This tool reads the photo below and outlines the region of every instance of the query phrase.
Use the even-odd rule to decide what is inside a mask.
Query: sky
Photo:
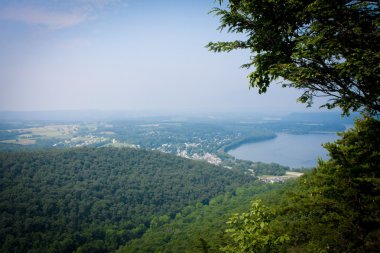
[[[311,111],[305,109],[305,104],[295,103],[300,91],[273,85],[265,95],[258,95],[256,89],[249,89],[247,76],[249,72],[239,67],[249,61],[249,52],[243,51],[224,53],[209,52],[205,47],[208,42],[234,40],[240,38],[235,34],[222,33],[217,30],[219,18],[207,13],[217,4],[212,0],[195,0],[189,1],[159,0],[0,0],[0,111],[78,110],[179,111],[251,112],[268,111]]]

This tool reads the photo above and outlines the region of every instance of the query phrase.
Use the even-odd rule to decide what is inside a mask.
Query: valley
[[[175,120],[168,118],[116,120],[100,121],[3,121],[0,125],[0,217],[0,252],[128,252],[204,252],[202,248],[208,246],[211,252],[219,252],[219,247],[228,239],[223,232],[226,227],[225,221],[233,214],[247,209],[253,199],[262,198],[271,203],[280,203],[283,191],[295,183],[295,179],[308,172],[305,168],[296,169],[276,163],[244,160],[236,158],[227,152],[246,143],[263,143],[285,133],[291,133],[300,136],[316,132],[343,130],[346,125],[338,121],[326,122],[323,117],[315,117],[312,121],[303,119],[289,120],[287,116],[280,120],[239,118],[218,120],[206,118],[199,119]]]
[[[335,132],[344,130],[346,122],[341,121],[336,118],[326,120],[326,116],[322,114],[314,117],[304,113],[304,115],[286,115],[282,118],[273,120],[269,117],[256,117],[248,116],[237,118],[186,118],[179,120],[175,117],[158,117],[151,119],[142,118],[121,120],[75,121],[46,121],[42,120],[28,121],[7,121],[0,125],[0,150],[10,150],[44,148],[102,147],[127,147],[154,150],[196,160],[203,160],[213,164],[228,167],[238,167],[246,171],[252,167],[253,162],[234,158],[229,151],[248,143],[254,143],[276,139],[278,134],[292,134],[304,137],[308,134],[326,132]],[[260,161],[274,162],[269,157]],[[283,148],[287,145],[285,141]]]

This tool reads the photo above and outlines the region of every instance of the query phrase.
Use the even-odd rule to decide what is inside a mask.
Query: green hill
[[[162,222],[157,222],[148,229],[141,238],[134,239],[116,252],[121,253],[135,253],[158,252],[166,253],[175,252],[200,253],[205,252],[220,252],[220,247],[229,241],[224,232],[227,227],[226,222],[233,213],[241,212],[249,209],[251,201],[258,198],[264,198],[270,203],[274,202],[279,203],[283,190],[290,184],[266,184],[256,181],[256,182],[237,188],[232,195],[228,192],[211,199],[209,205],[191,205],[186,207],[178,213],[174,219],[166,223]]]
[[[0,238],[1,252],[107,252],[113,250],[135,238],[139,238],[151,225],[151,221],[167,222],[186,206],[208,204],[210,199],[224,192],[232,192],[237,187],[253,181],[253,177],[247,176],[240,172],[157,152],[136,149],[93,148],[22,152],[0,152]]]

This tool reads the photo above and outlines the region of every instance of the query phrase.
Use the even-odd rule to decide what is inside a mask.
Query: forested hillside
[[[252,200],[258,198],[264,198],[269,202],[279,203],[283,192],[292,183],[282,184],[264,184],[258,181],[251,184],[239,188],[232,194],[228,192],[211,199],[209,205],[193,205],[185,207],[174,219],[166,223],[162,222],[157,222],[147,230],[142,237],[131,241],[125,246],[120,248],[117,252],[122,253],[169,252],[186,252],[191,253],[216,252],[220,252],[220,247],[229,242],[229,238],[224,231],[227,227],[226,221],[234,213],[243,211],[248,209]]]
[[[282,201],[275,203],[267,196],[263,196],[261,201],[254,202],[251,208],[242,213],[234,214],[228,221],[229,226],[225,231],[229,236],[226,244],[220,244],[220,251],[229,253],[246,252],[379,252],[380,246],[380,143],[380,121],[367,117],[356,122],[355,128],[349,130],[341,134],[342,138],[334,143],[325,144],[332,158],[327,161],[320,161],[316,169],[301,177],[283,191],[278,198]]]
[[[124,1],[1,1],[0,6],[0,26],[6,40],[0,48],[1,83],[0,134],[0,252],[119,253],[187,253],[331,253],[380,253],[380,1],[324,0],[217,0],[210,12],[220,18],[218,30],[234,34],[215,38],[207,29],[215,24],[197,13],[207,14],[206,1]],[[267,159],[255,158],[250,161],[236,159],[231,149],[247,143],[273,140],[283,134],[320,134],[338,131],[340,139],[324,145],[330,157],[309,170],[301,164],[292,167],[305,173],[296,173],[282,164],[261,163]],[[248,99],[230,87],[242,81],[223,59],[210,60],[203,54],[206,38],[228,40],[207,43],[206,48],[214,52],[244,51],[235,60],[248,59],[242,67],[248,70],[249,87],[262,94],[272,90],[269,99]],[[298,90],[297,100],[309,107],[316,103],[322,109],[339,109],[342,117],[360,113],[354,124],[347,120],[338,120],[333,116],[316,114],[280,116],[282,112],[300,109],[289,105],[289,94],[271,89],[279,86]],[[59,109],[109,108],[137,111],[118,112],[116,117],[101,116],[101,121],[90,112],[78,113],[70,120],[53,120]],[[302,156],[308,140],[295,144],[273,145],[266,152],[273,163],[278,149]],[[50,118],[30,117],[34,110],[49,110]],[[28,110],[16,117],[2,110]],[[167,110],[177,115],[157,116]],[[259,147],[248,151],[254,154],[265,149]],[[1,114],[8,115],[3,123]]]
[[[234,195],[224,194],[212,199],[208,206],[187,207],[172,222],[153,225],[141,238],[133,240],[118,252],[225,252],[229,253],[244,252],[359,252],[379,252],[380,244],[380,201],[379,197],[380,147],[380,121],[366,117],[357,121],[354,128],[341,134],[342,139],[324,146],[330,151],[331,160],[320,161],[318,166],[301,177],[281,185],[261,185],[257,183],[238,189]]]
[[[116,249],[130,240],[139,237],[152,225],[151,221],[167,223],[173,217],[185,206],[199,204],[207,204],[211,198],[228,191],[232,192],[237,187],[253,181],[255,179],[242,173],[204,163],[155,152],[135,149],[96,148],[83,148],[79,149],[0,153],[0,211],[1,215],[0,236],[1,252],[105,252]]]
[[[294,185],[284,192],[281,203],[268,203],[266,198],[253,202],[251,208],[242,213],[234,214],[228,221],[228,227],[225,231],[229,236],[229,241],[220,247],[220,251],[229,253],[262,252],[379,252],[380,246],[380,108],[379,36],[380,6],[379,1],[344,1],[312,0],[308,1],[294,0],[277,1],[265,0],[220,0],[218,7],[214,8],[211,12],[220,17],[220,29],[236,34],[236,40],[209,43],[206,47],[215,52],[228,52],[239,49],[249,50],[250,60],[243,67],[252,70],[248,76],[250,87],[257,89],[260,94],[267,92],[269,87],[277,85],[281,82],[282,87],[295,88],[302,92],[297,101],[311,106],[316,98],[323,97],[328,99],[317,101],[326,109],[339,108],[344,116],[356,111],[361,112],[361,119],[357,120],[354,127],[340,134],[341,138],[334,143],[326,144],[330,159],[326,161],[320,161],[318,165],[311,173],[299,178]]]

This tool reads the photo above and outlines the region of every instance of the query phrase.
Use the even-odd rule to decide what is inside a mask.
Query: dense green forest
[[[148,229],[141,238],[135,239],[130,242],[125,246],[119,249],[119,253],[146,252],[220,252],[220,247],[228,242],[229,239],[224,231],[227,227],[226,222],[230,216],[234,213],[248,209],[252,200],[258,198],[264,198],[271,202],[278,202],[282,192],[290,184],[265,184],[258,182],[253,183],[239,188],[232,194],[228,192],[220,195],[210,200],[209,205],[193,205],[185,207],[174,219],[166,223],[158,223]]]
[[[298,179],[282,193],[280,203],[271,203],[266,197],[262,198],[262,202],[255,202],[251,208],[242,213],[233,215],[228,222],[230,227],[225,231],[229,234],[230,242],[227,246],[219,248],[223,252],[379,252],[380,244],[380,121],[372,118],[366,117],[356,122],[355,127],[341,134],[341,140],[325,145],[330,154],[331,159],[327,161],[320,161],[316,169]]]
[[[327,161],[320,161],[316,169],[310,171],[298,179],[292,180],[284,184],[263,185],[259,183],[254,183],[236,190],[234,194],[226,193],[212,199],[207,206],[189,206],[182,210],[172,221],[151,226],[142,237],[131,241],[124,247],[120,248],[119,252],[288,252],[379,252],[380,244],[380,183],[379,179],[380,163],[380,122],[371,118],[366,118],[357,121],[355,128],[341,134],[342,139],[326,145],[332,158]]]
[[[259,253],[280,252],[301,253],[380,252],[380,59],[380,3],[376,1],[284,0],[220,0],[211,12],[220,17],[219,29],[238,34],[237,40],[209,43],[206,47],[215,52],[229,52],[238,48],[250,53],[249,62],[241,66],[252,70],[248,77],[250,87],[263,94],[274,84],[301,90],[298,101],[311,107],[315,98],[327,97],[319,103],[327,109],[340,108],[343,116],[355,112],[361,113],[354,126],[341,133],[338,141],[324,145],[330,157],[298,178],[279,184],[265,184],[257,180],[255,176],[266,174],[283,175],[288,167],[237,160],[224,151],[247,142],[275,138],[275,132],[303,133],[343,130],[345,126],[336,123],[307,121],[299,122],[299,115],[294,115],[286,120],[274,121],[229,123],[221,121],[217,124],[204,122],[192,123],[175,120],[154,122],[137,121],[129,122],[120,121],[79,124],[39,124],[18,129],[19,124],[0,123],[0,171],[0,252],[184,252]],[[205,153],[215,156],[217,166],[172,155],[194,158]],[[121,147],[130,146],[145,148],[151,150],[105,147],[116,143]],[[50,150],[34,150],[41,147],[58,147]],[[65,148],[78,146],[92,146],[87,148]],[[18,148],[30,144],[33,148]]]
[[[23,152],[0,152],[0,202],[1,224],[0,238],[1,252],[107,252],[115,249],[132,239],[140,237],[147,229],[157,223],[164,223],[175,217],[187,205],[208,205],[211,198],[225,192],[233,193],[236,187],[252,182],[256,179],[238,171],[226,169],[208,164],[161,153],[136,149],[94,148]]]
[[[353,128],[341,134],[342,139],[326,146],[330,154],[331,160],[320,162],[316,169],[306,172],[306,176],[280,184],[263,184],[247,173],[250,169],[257,175],[267,174],[283,175],[287,168],[277,164],[268,164],[238,160],[221,151],[220,155],[224,155],[227,168],[158,152],[139,149],[106,147],[102,148],[86,148],[26,150],[0,152],[0,234],[1,252],[242,252],[375,252],[379,247],[380,216],[379,185],[380,158],[379,121],[373,118],[364,116]]]
[[[241,66],[250,70],[248,77],[250,87],[257,89],[259,94],[266,93],[269,87],[280,84],[284,87],[295,88],[302,92],[297,101],[312,106],[315,98],[324,97],[328,99],[318,101],[327,109],[340,108],[343,117],[357,111],[362,113],[361,118],[357,120],[354,127],[340,134],[341,138],[334,143],[326,144],[330,159],[326,161],[320,161],[315,169],[295,181],[294,185],[284,191],[278,203],[268,203],[267,199],[257,200],[244,212],[233,214],[227,222],[228,227],[225,231],[229,239],[225,245],[220,245],[219,251],[231,253],[256,252],[379,252],[380,246],[380,108],[379,36],[380,6],[379,1],[332,1],[324,0],[316,1],[286,0],[282,1],[260,0],[221,0],[211,12],[220,18],[219,30],[224,30],[237,35],[235,40],[208,43],[207,47],[213,52],[228,52],[241,49],[250,54],[249,61]]]

